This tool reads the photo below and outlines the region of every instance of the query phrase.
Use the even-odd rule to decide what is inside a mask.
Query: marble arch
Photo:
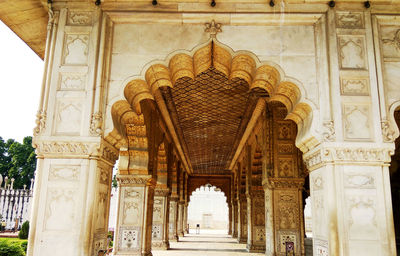
[[[106,246],[107,231],[106,216],[109,206],[101,202],[109,198],[113,166],[120,157],[118,179],[120,187],[115,254],[151,255],[152,228],[157,182],[153,176],[157,168],[158,146],[165,139],[172,148],[167,155],[167,172],[172,173],[169,218],[173,220],[172,239],[178,239],[185,231],[185,215],[191,178],[208,173],[186,155],[167,110],[164,91],[174,91],[179,83],[193,84],[197,77],[214,73],[230,82],[242,81],[248,91],[266,96],[259,100],[238,143],[238,152],[215,169],[230,179],[231,221],[242,220],[240,242],[247,242],[249,250],[265,250],[267,255],[282,254],[284,242],[296,242],[297,254],[303,252],[298,211],[302,181],[297,177],[302,166],[296,146],[301,150],[308,171],[313,208],[313,245],[315,255],[394,255],[396,244],[394,237],[388,167],[393,153],[394,123],[386,110],[394,111],[399,98],[397,82],[400,59],[398,43],[399,17],[398,1],[372,1],[369,7],[358,2],[337,2],[334,8],[321,1],[275,1],[275,7],[241,0],[221,0],[212,8],[204,2],[166,0],[155,7],[149,2],[103,0],[99,6],[88,0],[54,0],[4,4],[0,17],[20,34],[42,56],[44,51],[45,71],[34,141],[38,159],[28,252],[28,256],[71,255],[95,255]],[[262,187],[255,193],[245,183],[262,172]],[[253,208],[257,200],[263,201],[270,222],[262,225],[263,210]],[[283,112],[278,105],[270,114],[266,108],[276,101],[283,103]],[[262,141],[261,156],[255,150],[255,137]],[[57,225],[55,218],[69,221],[71,225]],[[176,51],[176,49],[189,49],[200,42],[205,42],[191,51]],[[235,218],[235,214],[251,216],[246,224],[244,218]],[[211,25],[216,25],[212,39],[208,40]],[[126,78],[143,70],[142,76]],[[245,197],[238,198],[237,191],[244,191]],[[235,190],[239,175],[242,186]],[[150,61],[168,56],[164,61]],[[55,217],[53,209],[58,209],[59,215]],[[219,168],[230,161],[231,166]],[[37,38],[48,38],[38,43]],[[297,134],[291,133],[297,125]],[[232,224],[232,236],[236,234]],[[61,211],[66,204],[71,206]]]

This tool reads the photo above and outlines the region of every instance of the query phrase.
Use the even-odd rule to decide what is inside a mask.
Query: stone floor
[[[170,247],[172,249],[165,251],[160,251],[152,250],[153,256],[188,256],[186,255],[195,256],[240,256],[260,256],[266,254],[260,253],[250,253],[246,252],[246,244],[238,244],[237,240],[226,234],[220,234],[216,232],[210,232],[204,233],[197,235],[192,232],[184,237],[180,237],[180,242],[171,242]]]

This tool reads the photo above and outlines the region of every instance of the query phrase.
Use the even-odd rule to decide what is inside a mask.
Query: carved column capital
[[[321,145],[303,155],[304,161],[309,171],[311,171],[320,167],[327,164],[371,164],[386,165],[390,163],[391,157],[394,153],[394,145],[388,145],[380,146],[373,144],[363,144],[353,142],[355,143],[343,143],[343,145],[338,145],[334,147],[329,146],[325,147]]]
[[[121,186],[148,186],[154,188],[156,187],[156,181],[149,175],[120,175],[120,174],[116,176],[116,179],[120,187]]]
[[[264,189],[280,189],[284,188],[295,189],[302,189],[304,184],[304,178],[269,178],[263,185]]]
[[[154,193],[155,196],[168,196],[170,194],[170,190],[167,188],[160,187],[156,186]]]

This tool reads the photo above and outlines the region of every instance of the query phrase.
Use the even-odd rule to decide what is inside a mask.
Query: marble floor
[[[194,231],[190,233],[192,234],[188,234],[184,237],[180,237],[180,242],[171,242],[170,245],[171,249],[166,251],[159,251],[153,250],[152,252],[153,256],[203,256],[207,255],[212,256],[242,256],[257,256],[266,255],[263,253],[250,253],[246,252],[246,244],[238,244],[237,240],[228,235],[215,232],[203,232],[197,236]]]

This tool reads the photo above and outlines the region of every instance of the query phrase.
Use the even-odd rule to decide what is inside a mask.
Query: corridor
[[[250,253],[246,252],[246,244],[238,244],[236,237],[234,240],[231,236],[222,234],[217,234],[209,232],[202,234],[198,235],[194,234],[196,232],[191,230],[193,234],[188,234],[184,237],[180,237],[180,242],[170,242],[170,250],[164,251],[160,251],[152,250],[153,256],[185,256],[189,255],[194,256],[240,256],[244,255],[249,256],[258,256],[265,255],[262,253]]]

